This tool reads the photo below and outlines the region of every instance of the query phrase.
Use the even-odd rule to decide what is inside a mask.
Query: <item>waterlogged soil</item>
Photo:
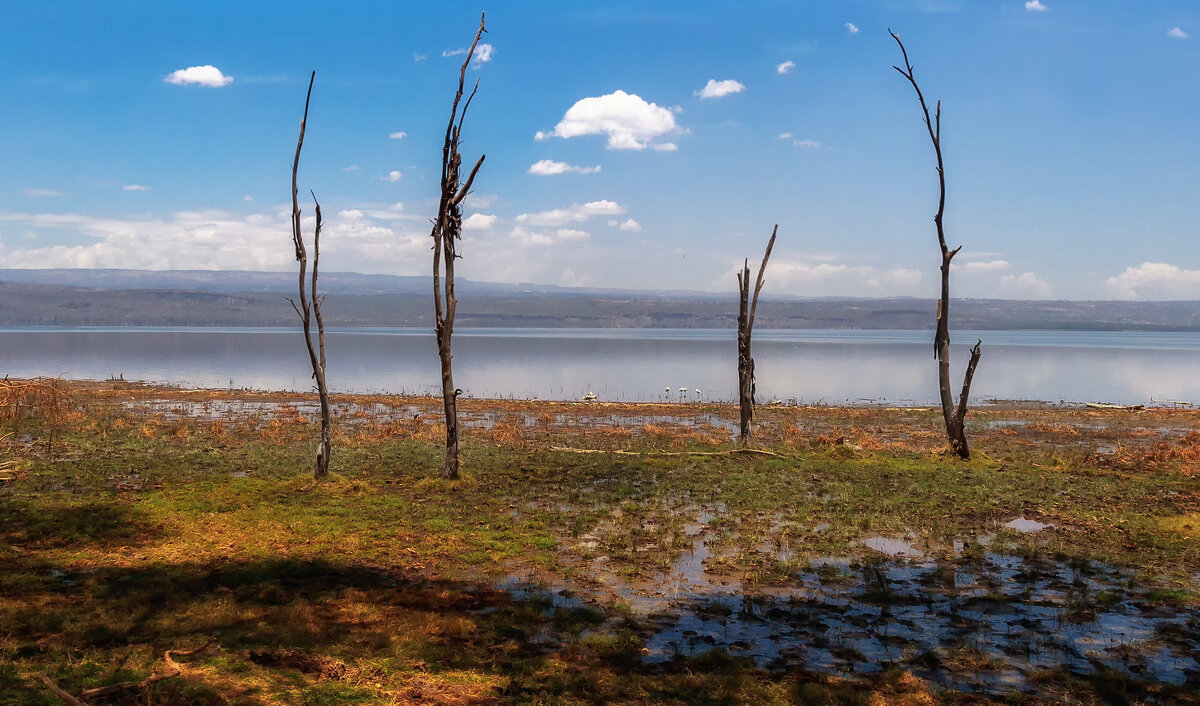
[[[590,556],[570,581],[533,572],[509,574],[495,585],[517,597],[543,600],[547,613],[591,607],[620,608],[609,621],[614,626],[634,616],[644,643],[641,659],[647,664],[668,663],[719,651],[745,659],[766,670],[806,670],[846,676],[876,674],[891,668],[901,668],[944,688],[997,696],[1018,692],[1048,699],[1060,695],[1050,673],[1088,677],[1106,670],[1142,682],[1200,689],[1200,606],[1165,601],[1154,589],[1144,586],[1134,572],[1091,561],[1065,562],[1005,553],[993,534],[941,546],[921,546],[913,537],[869,537],[861,543],[872,552],[864,557],[815,557],[773,582],[749,581],[746,573],[712,570],[720,551],[709,524],[725,512],[721,507],[698,510],[682,531],[692,542],[660,574],[632,579],[605,556]],[[1051,526],[1017,517],[1002,526],[1021,532],[1042,532]],[[791,564],[793,550],[767,544],[757,549]],[[595,535],[587,535],[578,546],[586,551],[596,547]]]
[[[929,693],[1060,701],[1085,683],[1093,700],[1200,703],[1200,480],[1200,411],[1180,409],[1099,410],[1083,406],[1000,402],[978,405],[967,419],[976,458],[967,465],[945,457],[940,411],[926,408],[765,405],[756,411],[755,441],[769,454],[737,453],[737,407],[705,403],[621,404],[462,399],[459,404],[469,478],[451,484],[436,478],[443,430],[438,399],[382,395],[334,396],[335,484],[328,489],[305,482],[318,410],[312,395],[236,390],[183,390],[113,382],[73,384],[75,410],[54,421],[17,413],[0,421],[0,496],[1,561],[17,568],[3,580],[29,594],[29,604],[0,604],[0,652],[23,666],[0,668],[0,697],[7,678],[27,687],[37,669],[83,680],[72,656],[91,649],[93,683],[117,680],[127,642],[146,654],[142,679],[166,643],[223,630],[223,645],[249,644],[242,663],[224,655],[205,666],[214,685],[250,669],[286,692],[291,667],[332,664],[297,682],[341,700],[472,702],[507,694],[515,701],[555,694],[594,701],[606,665],[630,663],[645,678],[633,692],[604,691],[606,699],[692,701],[713,683],[692,683],[688,693],[665,675],[728,674],[732,663],[776,692],[727,691],[724,701],[804,700],[780,686],[790,679],[887,686],[897,671],[929,685]],[[91,625],[77,641],[53,616],[83,600],[114,601],[101,577],[158,563],[205,579],[156,578],[164,584],[194,586],[208,607],[168,620],[149,606],[121,636]],[[399,618],[376,616],[379,606],[412,589],[430,594],[412,635],[379,632]],[[304,577],[331,555],[354,566],[336,571],[342,605],[334,611]],[[259,563],[268,579],[233,583],[229,561]],[[438,681],[426,673],[436,660],[462,668]],[[553,669],[598,680],[577,688]],[[507,686],[499,677],[494,657],[509,666]],[[840,701],[827,691],[809,701]]]

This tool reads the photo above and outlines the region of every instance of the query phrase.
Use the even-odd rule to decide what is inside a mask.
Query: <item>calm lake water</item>
[[[455,336],[455,380],[468,396],[575,399],[592,390],[601,400],[642,401],[679,398],[682,386],[693,401],[699,388],[705,400],[736,400],[736,333],[730,330],[596,329],[460,329]],[[0,329],[0,373],[20,377],[43,375],[85,379],[125,378],[190,386],[302,390],[312,387],[301,335],[295,328],[146,328]],[[953,333],[952,373],[957,391],[972,342],[983,339],[983,356],[973,385],[973,398],[1087,402],[1147,403],[1167,400],[1200,403],[1200,333],[1020,331],[962,331]],[[757,330],[753,336],[760,401],[931,403],[937,390],[931,331]],[[428,329],[336,329],[327,333],[329,382],[334,391],[432,393],[439,390],[439,371],[433,335]]]

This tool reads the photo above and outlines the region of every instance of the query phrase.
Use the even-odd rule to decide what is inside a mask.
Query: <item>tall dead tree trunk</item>
[[[758,298],[764,282],[764,272],[776,238],[778,225],[776,223],[769,241],[759,271],[751,300],[750,293],[750,272],[747,259],[738,275],[740,299],[738,322],[738,360],[740,423],[740,432],[739,441],[743,446],[753,444],[752,430],[755,389],[754,363],[751,352],[751,339]]]
[[[435,299],[435,332],[440,362],[446,433],[446,453],[442,471],[443,478],[453,479],[459,476],[459,445],[456,400],[461,391],[455,387],[453,380],[451,342],[457,302],[455,294],[454,265],[458,257],[457,244],[461,237],[462,219],[462,204],[485,157],[481,155],[464,182],[460,184],[461,156],[459,152],[461,128],[468,108],[478,88],[478,80],[460,112],[459,106],[464,94],[465,74],[482,34],[486,31],[482,13],[480,25],[460,70],[460,78],[444,140],[441,177],[441,191],[438,213],[431,233],[433,240],[433,280]]]
[[[949,279],[952,259],[961,250],[960,246],[952,250],[947,247],[943,224],[946,192],[946,184],[940,138],[940,99],[937,103],[932,121],[925,100],[916,80],[904,46],[897,34],[888,30],[902,52],[905,68],[893,67],[911,83],[918,98],[927,130],[935,151],[939,184],[939,204],[934,220],[941,253],[941,289],[936,315],[936,327],[934,350],[938,364],[940,397],[946,431],[951,451],[964,460],[969,458],[969,450],[965,432],[965,422],[970,388],[981,353],[981,341],[977,341],[971,350],[958,402],[954,403],[950,375],[950,340],[948,327],[949,305]]]
[[[325,296],[317,293],[319,254],[319,241],[322,224],[321,208],[314,194],[315,220],[311,279],[306,278],[307,252],[301,228],[301,211],[298,200],[297,179],[298,169],[315,75],[315,70],[311,76],[293,164],[291,185],[292,203],[292,233],[296,259],[299,264],[299,305],[292,299],[288,299],[301,319],[306,346],[320,402],[321,432],[315,463],[314,478],[323,479],[328,473],[331,450],[331,421],[330,402],[326,379],[326,363],[324,330],[321,309]],[[316,340],[314,341],[312,327],[314,320],[316,324]]]

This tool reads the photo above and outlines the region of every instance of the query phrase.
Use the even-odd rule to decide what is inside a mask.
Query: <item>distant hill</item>
[[[292,296],[297,281],[292,273],[253,272],[99,270],[0,270],[0,326],[176,325],[183,326],[291,326],[297,319],[285,297]],[[736,295],[695,292],[638,291],[459,281],[458,326],[471,327],[736,328]],[[1042,301],[956,299],[950,315],[955,329],[1024,329],[1200,331],[1200,302]],[[432,327],[431,278],[331,273],[321,275],[322,289],[328,292],[324,318],[329,327],[405,326]],[[763,297],[755,324],[761,328],[826,329],[932,329],[935,301],[910,298],[871,299]]]

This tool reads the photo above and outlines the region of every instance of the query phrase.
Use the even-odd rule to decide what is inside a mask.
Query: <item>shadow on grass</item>
[[[6,499],[4,505],[0,507],[0,542],[25,550],[48,549],[65,547],[82,548],[98,548],[137,545],[149,539],[156,529],[141,511],[132,506],[107,502],[63,503],[43,503],[35,504],[25,500]]]
[[[722,653],[653,666],[642,665],[639,629],[630,619],[593,609],[561,609],[538,597],[518,600],[487,585],[425,580],[375,566],[282,558],[251,562],[158,564],[79,571],[30,564],[13,569],[26,580],[11,582],[0,600],[0,703],[59,704],[36,678],[45,673],[71,693],[124,680],[139,680],[161,667],[163,649],[189,649],[215,637],[218,647],[185,663],[183,678],[161,680],[145,690],[130,690],[106,703],[295,703],[412,702],[474,703],[508,701],[738,703],[865,702],[873,692],[923,693],[924,686],[892,675],[874,678],[871,688],[823,676],[764,672]]]

